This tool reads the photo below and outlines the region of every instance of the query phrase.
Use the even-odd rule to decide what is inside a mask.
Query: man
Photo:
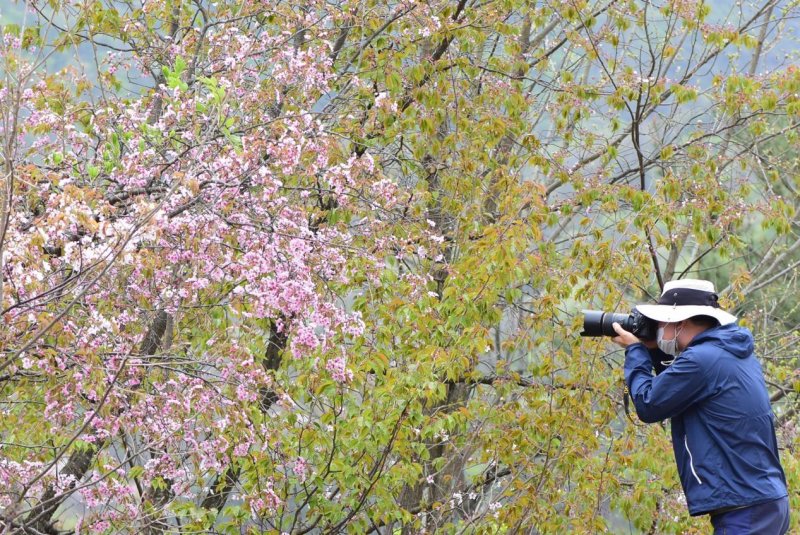
[[[760,364],[753,353],[754,343],[750,331],[736,325],[736,317],[720,309],[713,284],[707,280],[687,280],[668,281],[657,305],[637,305],[638,312],[658,323],[657,340],[643,342],[615,322],[613,326],[618,336],[612,340],[626,349],[625,379],[640,419],[649,424],[670,418],[673,449],[689,512],[693,516],[709,514],[716,534],[737,534],[782,535],[788,531],[789,511],[785,476],[780,463],[773,416]],[[653,376],[654,367],[660,372]]]

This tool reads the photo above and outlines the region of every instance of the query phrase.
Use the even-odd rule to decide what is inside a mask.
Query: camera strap
[[[634,425],[640,425],[632,418],[630,410],[630,402],[631,398],[629,389],[627,384],[623,379],[623,404],[626,416]]]

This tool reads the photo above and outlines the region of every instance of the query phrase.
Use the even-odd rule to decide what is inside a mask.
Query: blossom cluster
[[[87,512],[78,529],[99,533],[120,525],[137,526],[148,519],[148,499],[165,486],[171,499],[187,499],[239,460],[256,458],[270,466],[289,467],[300,483],[313,472],[305,457],[287,458],[274,438],[277,423],[259,422],[252,410],[291,412],[297,408],[268,401],[281,394],[274,370],[263,363],[265,348],[279,338],[288,363],[344,383],[352,380],[358,363],[339,355],[340,349],[365,333],[361,316],[342,305],[342,296],[355,274],[379,271],[390,242],[376,244],[372,237],[398,199],[395,184],[378,172],[371,155],[342,155],[340,143],[313,110],[333,79],[328,43],[318,40],[293,50],[282,32],[255,35],[235,22],[212,26],[205,35],[191,30],[182,41],[168,42],[160,53],[146,49],[128,58],[141,73],[160,63],[164,76],[148,95],[128,100],[111,97],[94,107],[86,124],[88,102],[56,98],[66,89],[43,75],[19,91],[19,195],[5,244],[4,347],[25,349],[7,363],[7,372],[29,376],[48,386],[19,393],[36,402],[15,408],[7,422],[46,419],[46,435],[65,445],[74,437],[80,448],[64,452],[64,460],[79,451],[94,458],[95,471],[66,475],[63,460],[50,475],[29,486],[48,465],[26,450],[14,452],[19,461],[0,459],[1,509],[32,503],[49,488],[65,495],[80,481],[79,499]],[[236,490],[257,517],[271,514],[285,501],[268,470],[259,484]],[[359,226],[328,220],[321,204],[352,212]],[[125,54],[108,56],[108,76],[118,75]],[[148,29],[134,20],[121,23],[133,35]],[[305,364],[321,357],[327,362],[324,370]],[[18,42],[5,36],[5,47],[19,48]]]

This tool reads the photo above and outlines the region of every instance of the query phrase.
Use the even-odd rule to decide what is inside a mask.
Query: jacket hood
[[[754,350],[754,340],[752,334],[747,328],[741,327],[735,324],[728,324],[715,327],[707,330],[697,335],[690,344],[690,347],[702,342],[710,343],[723,349],[739,358],[746,358],[752,355]]]

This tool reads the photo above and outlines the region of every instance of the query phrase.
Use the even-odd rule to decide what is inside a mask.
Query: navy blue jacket
[[[632,344],[626,350],[625,377],[640,420],[649,423],[671,418],[672,443],[678,470],[690,513],[694,516],[725,508],[763,503],[787,496],[786,480],[779,458],[773,415],[760,364],[753,353],[754,345],[751,331],[733,324],[712,328],[697,335],[673,363],[656,376],[652,374],[654,363],[648,350],[642,343]],[[656,349],[653,354],[670,358]]]

